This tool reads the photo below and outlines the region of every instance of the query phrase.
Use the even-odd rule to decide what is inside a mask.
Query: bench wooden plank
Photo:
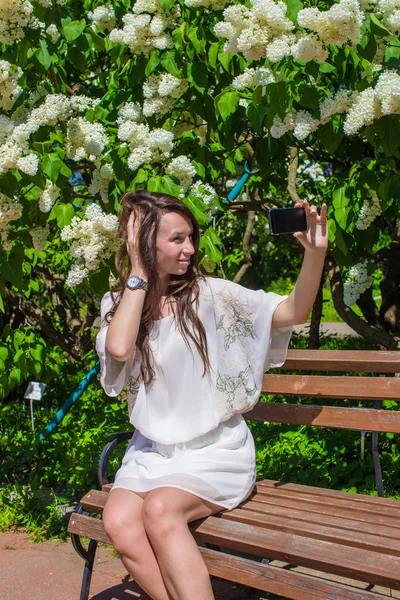
[[[308,503],[306,507],[301,500],[297,499],[282,498],[279,502],[279,507],[288,509],[288,511],[293,509],[316,514],[323,520],[326,516],[331,516],[341,518],[349,518],[360,522],[360,527],[367,523],[384,526],[388,524],[388,517],[382,515],[377,512],[374,513],[367,511],[349,509],[345,507],[337,507],[333,504],[330,505],[325,503],[317,505]],[[255,504],[259,507],[265,505],[265,512],[272,509],[278,503],[272,498],[258,494],[251,508],[255,508]],[[395,528],[400,533],[398,521],[392,518],[390,526]]]
[[[356,500],[352,500],[351,495],[347,498],[338,498],[334,499],[327,497],[316,496],[312,494],[303,493],[300,498],[297,492],[286,490],[267,488],[265,487],[257,489],[257,500],[267,499],[281,506],[282,500],[294,500],[301,504],[303,509],[307,511],[314,507],[318,510],[320,506],[332,506],[332,503],[337,508],[345,508],[354,511],[357,515],[355,518],[362,520],[365,513],[370,513],[373,517],[378,514],[387,517],[392,517],[394,527],[400,527],[400,502],[395,507],[389,506],[382,502],[379,507],[370,504],[357,502]]]
[[[194,522],[189,524],[195,539],[243,552],[276,560],[282,560],[289,563],[360,580],[400,590],[400,557],[347,547],[343,545],[286,533],[233,522],[226,519],[211,516],[204,520],[198,525]]]
[[[253,560],[220,552],[206,548],[199,547],[206,565],[211,575],[268,592],[282,595],[291,600],[382,600],[382,596],[365,590],[347,586],[341,583],[322,580],[314,576],[287,570]],[[69,532],[94,539],[106,543],[111,543],[102,526],[102,522],[96,519],[82,515],[72,515],[68,529]]]
[[[364,494],[352,493],[326,488],[322,488],[300,484],[295,484],[283,481],[265,479],[256,482],[256,488],[261,489],[265,487],[274,489],[278,489],[296,492],[298,494],[311,494],[317,496],[326,497],[331,499],[340,498],[347,499],[349,498],[353,501],[360,502],[364,504],[371,504],[376,507],[387,506],[391,506],[395,508],[399,507],[399,500],[393,500],[389,498],[384,498]]]
[[[279,370],[305,370],[328,371],[356,372],[373,373],[400,373],[400,351],[375,351],[329,350],[310,350],[288,350],[286,362]]]
[[[339,399],[344,399],[365,401],[370,400],[400,400],[400,378],[394,377],[370,377],[338,376],[292,375],[282,375],[268,374],[263,376],[262,393],[284,396],[303,396]]]
[[[400,543],[399,534],[395,537],[390,538],[380,535],[378,527],[373,534],[364,531],[360,531],[360,522],[353,521],[354,526],[351,528],[344,528],[341,524],[339,519],[337,525],[333,527],[317,518],[314,522],[298,520],[290,515],[279,516],[275,514],[265,513],[261,514],[249,508],[247,509],[236,509],[222,513],[221,518],[252,525],[316,539],[324,540],[357,548],[364,548],[368,550],[396,556],[400,556]]]
[[[328,427],[342,429],[400,433],[400,411],[394,411],[375,409],[332,407],[328,406],[317,406],[294,404],[283,404],[272,402],[259,402],[249,413],[245,413],[245,418],[249,419],[297,425]]]

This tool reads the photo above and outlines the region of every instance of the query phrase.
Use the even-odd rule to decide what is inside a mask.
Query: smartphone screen
[[[291,208],[284,208],[270,209],[268,212],[268,216],[271,234],[276,234],[293,233],[307,230],[307,223],[305,209],[301,207],[295,207]]]

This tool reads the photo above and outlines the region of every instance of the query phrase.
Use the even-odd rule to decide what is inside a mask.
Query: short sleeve
[[[104,317],[111,308],[113,304],[111,292],[107,292],[102,299],[101,304],[101,327],[99,332],[96,337],[96,351],[100,360],[100,382],[106,394],[113,397],[118,395],[126,384],[128,378],[133,368],[134,356],[134,351],[130,358],[123,362],[115,359],[106,351],[106,339],[108,328],[108,324]]]
[[[274,313],[278,305],[287,297],[270,292],[250,290],[238,284],[225,280],[208,278],[214,299],[218,353],[217,380],[217,401],[222,420],[226,420],[232,414],[246,412],[256,404],[261,391],[263,375],[269,369],[280,366],[285,362],[289,343],[293,327],[273,328],[272,323]]]

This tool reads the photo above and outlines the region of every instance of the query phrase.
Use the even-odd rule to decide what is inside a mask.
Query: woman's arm
[[[134,351],[138,334],[145,298],[146,291],[142,289],[131,290],[125,288],[119,304],[110,324],[109,323],[106,339],[106,350],[113,358],[119,361],[125,361],[131,356]],[[138,234],[141,222],[141,217],[139,213],[136,218],[134,211],[132,211],[129,217],[127,225],[127,249],[131,265],[131,275],[135,275],[140,277],[146,281],[148,280],[147,274],[143,268],[137,247]]]
[[[326,215],[327,211],[327,205],[323,204],[320,216],[316,207],[310,207],[307,200],[294,206],[299,207],[304,206],[306,213],[308,228],[306,232],[299,232],[294,234],[306,249],[301,270],[294,288],[288,297],[278,305],[273,315],[272,327],[283,327],[306,322],[315,300],[318,290],[324,264],[325,256],[328,245],[328,236]]]

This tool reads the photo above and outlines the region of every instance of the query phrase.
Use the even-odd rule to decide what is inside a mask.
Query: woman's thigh
[[[225,510],[223,507],[205,500],[187,491],[172,487],[165,486],[150,491],[143,502],[143,516],[146,530],[148,525],[155,524],[161,524],[168,527],[168,522],[176,519],[181,520],[187,523],[200,519]]]

